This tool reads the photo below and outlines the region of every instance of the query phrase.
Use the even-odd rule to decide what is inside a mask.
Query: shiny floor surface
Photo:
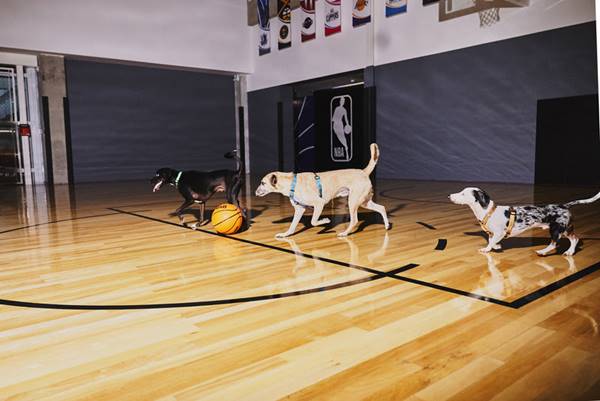
[[[0,187],[0,400],[257,400],[294,399],[395,400],[580,400],[600,398],[600,203],[573,207],[576,233],[582,240],[574,257],[561,256],[569,241],[561,240],[558,253],[542,258],[534,253],[549,243],[548,232],[536,229],[503,241],[503,251],[485,255],[478,252],[487,240],[469,208],[449,203],[446,195],[462,190],[464,182],[378,181],[376,200],[386,207],[394,228],[386,232],[379,215],[361,209],[358,230],[346,239],[335,236],[349,223],[345,200],[336,201],[323,211],[333,222],[325,227],[311,227],[309,211],[293,237],[275,240],[274,235],[287,229],[294,211],[286,198],[278,194],[242,199],[252,217],[250,229],[229,237],[217,235],[209,224],[195,231],[181,226],[176,218],[167,216],[182,201],[170,186],[153,195],[150,184],[140,182],[91,184],[45,188]],[[559,203],[593,196],[598,189],[585,187],[562,188],[480,183],[497,204]],[[208,211],[224,201],[218,196],[209,202]],[[197,215],[195,206],[185,216],[192,223]]]

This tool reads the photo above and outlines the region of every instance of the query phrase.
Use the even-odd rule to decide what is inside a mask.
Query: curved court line
[[[11,306],[48,309],[71,310],[125,310],[158,309],[192,307],[254,302],[275,299],[285,298],[333,290],[341,288],[348,287],[388,277],[383,271],[381,274],[376,274],[360,279],[314,288],[296,291],[257,296],[214,300],[170,303],[156,304],[103,305],[88,305],[66,304],[43,303],[18,301],[14,300],[0,299],[0,304]],[[410,266],[415,267],[412,265],[407,265],[393,271],[405,271]]]
[[[466,291],[457,289],[404,276],[399,276],[398,274],[419,266],[413,263],[385,272],[332,259],[318,257],[308,254],[240,238],[220,234],[210,231],[200,229],[201,232],[289,253],[342,266],[369,272],[372,274],[364,278],[317,288],[275,294],[216,300],[155,304],[105,305],[78,305],[42,303],[0,299],[0,305],[46,309],[79,310],[118,310],[157,309],[204,306],[251,302],[290,297],[338,289],[384,278],[389,278],[479,300],[506,307],[517,309],[522,307],[590,274],[600,270],[600,262],[586,268],[544,287],[511,302],[497,299]],[[126,214],[182,228],[191,229],[175,223],[138,214],[135,213],[147,210],[141,210],[128,212],[112,208],[108,209],[116,212],[54,221],[8,230],[0,233],[4,233],[41,225],[81,219],[120,214]],[[447,246],[447,239],[439,239],[436,249]]]

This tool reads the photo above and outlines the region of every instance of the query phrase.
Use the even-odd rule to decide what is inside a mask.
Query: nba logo
[[[352,97],[349,95],[340,95],[332,98],[330,102],[330,121],[331,159],[336,162],[347,162],[351,160],[353,155],[352,103]]]

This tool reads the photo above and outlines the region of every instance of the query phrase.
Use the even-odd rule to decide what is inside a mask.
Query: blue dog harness
[[[294,195],[297,182],[297,175],[298,174],[294,173],[290,189],[290,198],[292,202],[292,203],[305,207],[311,207],[303,204],[294,199]],[[319,197],[322,198],[322,186],[320,178],[318,174],[314,173],[313,172],[319,193]]]

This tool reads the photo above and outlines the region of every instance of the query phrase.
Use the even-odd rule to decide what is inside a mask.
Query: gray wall
[[[537,99],[562,97],[597,93],[595,23],[587,23],[411,60],[375,67],[375,80],[377,91],[377,140],[383,152],[378,169],[378,177],[435,180],[489,181],[532,183],[534,179]]]
[[[233,80],[231,76],[92,62],[67,59],[66,64],[67,85],[70,110],[71,141],[75,182],[106,181],[136,179],[149,179],[159,167],[204,170],[235,167],[232,162],[223,158],[224,153],[235,148],[235,112]]]

